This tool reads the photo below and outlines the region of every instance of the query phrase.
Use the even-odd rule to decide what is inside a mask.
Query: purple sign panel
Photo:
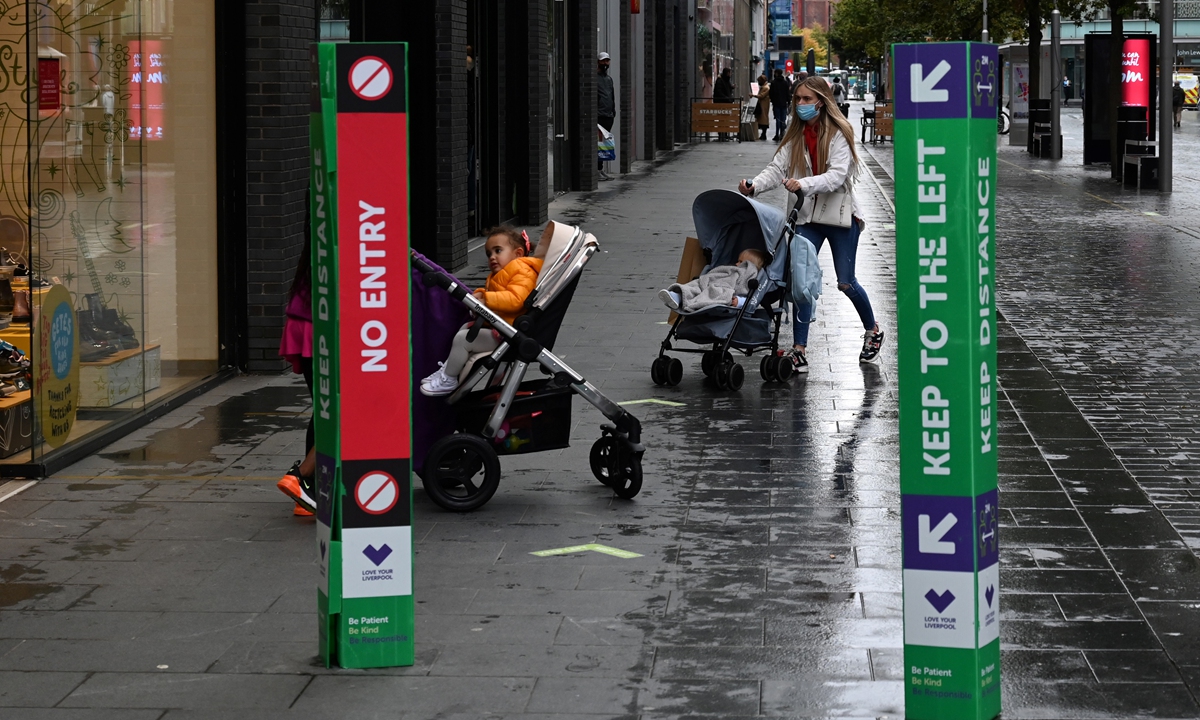
[[[978,495],[975,500],[976,512],[976,550],[978,558],[978,567],[982,569],[998,563],[998,520],[999,514],[997,489]]]
[[[970,114],[972,118],[986,118],[993,119],[997,117],[997,102],[1000,72],[997,47],[990,44],[970,43],[971,74],[970,79]]]
[[[902,498],[903,564],[904,569],[967,572],[975,571],[975,534],[973,526],[975,518],[970,497],[917,495],[905,494]]]
[[[899,44],[894,46],[895,106],[895,120],[944,119],[964,119],[968,117],[968,43],[924,43],[920,44]]]

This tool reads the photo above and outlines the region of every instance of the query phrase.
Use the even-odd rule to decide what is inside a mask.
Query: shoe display
[[[860,362],[869,363],[875,361],[881,349],[884,339],[884,333],[881,329],[877,331],[869,331],[863,334],[864,341],[860,357]]]
[[[80,362],[87,363],[100,361],[116,353],[118,349],[109,342],[103,333],[99,333],[87,323],[79,322],[77,324],[79,334]]]
[[[0,328],[8,327],[11,323],[13,318],[13,313],[16,300],[12,285],[14,266],[8,266],[0,265]]]
[[[312,513],[316,512],[315,495],[315,489],[312,477],[303,477],[299,470],[301,464],[298,460],[277,483],[277,488],[294,500],[298,508],[302,508]]]
[[[794,347],[785,357],[791,360],[793,367],[793,373],[798,374],[807,373],[809,368],[806,356],[806,352]]]
[[[458,378],[449,376],[445,373],[444,368],[440,367],[437,371],[426,378],[421,382],[420,392],[425,395],[431,397],[438,397],[452,394],[457,388],[459,384]]]
[[[121,321],[119,315],[116,310],[104,306],[98,294],[92,293],[84,295],[87,307],[79,312],[80,324],[90,323],[95,330],[104,334],[109,342],[120,350],[127,350],[139,347],[139,343],[136,337],[134,329],[128,323]]]
[[[31,323],[32,318],[29,290],[26,289],[16,290],[14,308],[12,318],[12,323],[25,324]]]

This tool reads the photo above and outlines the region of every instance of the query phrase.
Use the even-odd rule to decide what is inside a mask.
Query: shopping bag
[[[707,263],[707,259],[698,238],[688,237],[685,241],[684,249],[680,264],[676,282],[680,284],[685,284],[699,277]],[[678,314],[672,311],[669,317],[669,323],[673,325]]]
[[[605,129],[603,126],[597,125],[598,137],[597,153],[599,161],[612,161],[616,160],[615,140],[611,132]]]

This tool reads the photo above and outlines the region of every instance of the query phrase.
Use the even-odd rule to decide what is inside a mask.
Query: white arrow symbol
[[[990,93],[994,87],[990,83],[985,85],[981,83],[977,83],[976,88],[980,92],[985,90]]]
[[[931,520],[930,515],[918,515],[919,525],[918,531],[919,552],[923,554],[940,554],[953,555],[955,551],[955,543],[941,540],[957,523],[957,519],[954,514],[948,513],[932,531],[930,527]]]
[[[911,102],[915,103],[932,102],[947,102],[949,98],[948,90],[936,88],[937,83],[950,71],[951,65],[945,60],[941,60],[928,76],[924,75],[923,64],[915,63],[910,66]]]

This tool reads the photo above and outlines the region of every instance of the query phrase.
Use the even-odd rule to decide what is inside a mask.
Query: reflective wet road
[[[667,326],[656,292],[674,278],[695,194],[755,173],[771,156],[768,145],[711,143],[555,205],[554,216],[583,224],[601,240],[563,327],[557,352],[617,401],[666,400],[632,405],[646,430],[646,488],[633,503],[617,499],[590,477],[586,452],[598,434],[599,414],[576,401],[572,449],[503,460],[502,488],[485,508],[468,516],[445,514],[417,493],[418,665],[408,669],[330,672],[316,666],[313,522],[295,519],[272,484],[303,444],[303,386],[288,378],[235,381],[0,507],[0,707],[56,708],[36,717],[70,717],[69,707],[93,717],[239,717],[790,718],[902,716],[897,415],[894,347],[887,345],[879,366],[859,366],[857,316],[833,286],[832,266],[810,343],[811,373],[782,387],[759,384],[756,361],[743,360],[749,381],[739,392],[720,392],[704,383],[696,359],[677,388],[654,388],[648,367]],[[1137,468],[1088,400],[1105,396],[1114,422],[1132,422],[1107,382],[1139,382],[1162,398],[1172,393],[1164,374],[1112,369],[1101,360],[1122,355],[1107,343],[1082,344],[1075,304],[1115,287],[1140,352],[1158,321],[1136,320],[1153,296],[1112,278],[1120,262],[1079,265],[1091,247],[1060,224],[1017,207],[1049,199],[1068,206],[1116,188],[1082,186],[1066,173],[1056,198],[1023,157],[1002,151],[1001,204],[1001,364],[1002,643],[1006,717],[1069,718],[1200,717],[1195,608],[1200,607],[1195,556],[1179,533],[1187,530]],[[890,147],[873,149],[872,174],[859,188],[870,221],[859,252],[858,274],[886,331],[894,329]],[[1142,426],[1181,428],[1167,434],[1183,444],[1188,417],[1142,401]],[[539,558],[530,552],[594,542],[640,554],[627,560],[593,552]],[[1173,335],[1178,383],[1194,383],[1182,333]],[[1109,245],[1134,244],[1140,225],[1131,220],[1108,228]],[[1181,319],[1197,310],[1180,291],[1172,296]],[[1192,242],[1163,229],[1185,256]],[[1069,271],[1071,293],[1053,286]]]

